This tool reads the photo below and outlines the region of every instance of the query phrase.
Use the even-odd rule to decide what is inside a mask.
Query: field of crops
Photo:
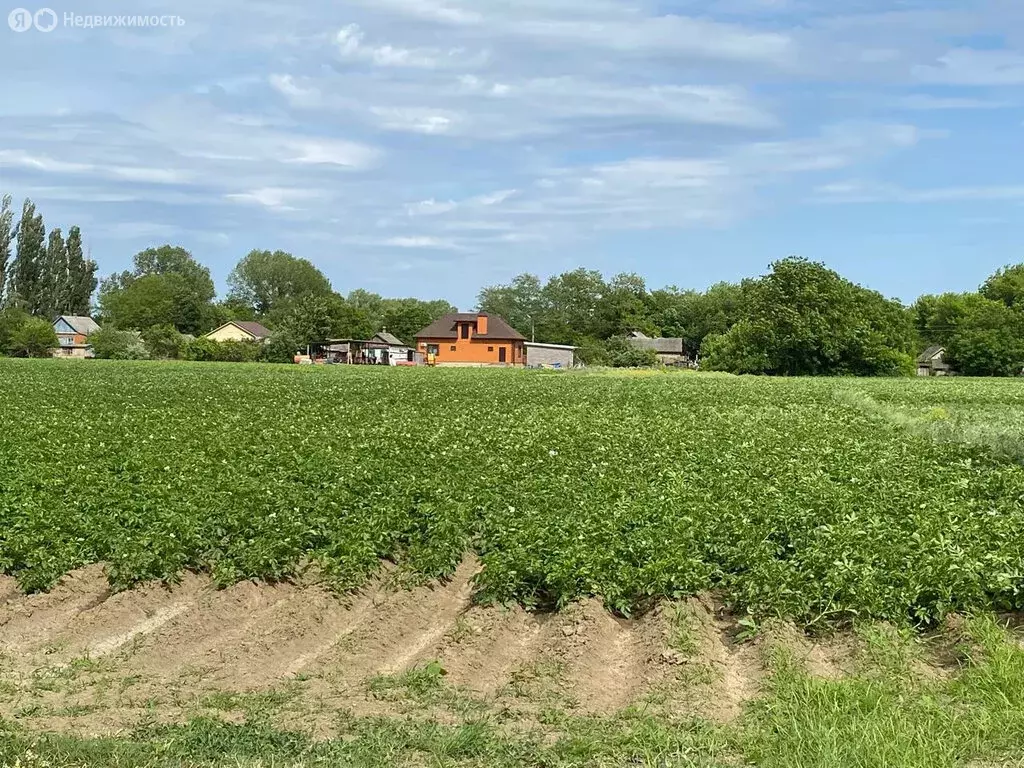
[[[27,590],[46,589],[66,571],[104,561],[116,587],[201,570],[225,585],[245,578],[287,579],[312,565],[341,590],[360,585],[388,558],[411,576],[436,577],[451,573],[469,549],[480,555],[479,598],[554,607],[593,594],[621,613],[640,611],[660,596],[681,596],[709,589],[753,616],[785,615],[814,626],[860,616],[926,623],[966,609],[1020,610],[1024,604],[1024,466],[977,443],[908,428],[908,422],[953,418],[1020,428],[1024,393],[1016,381],[922,380],[896,381],[755,379],[707,375],[602,375],[507,371],[293,367],[0,360],[0,572],[13,573]]]

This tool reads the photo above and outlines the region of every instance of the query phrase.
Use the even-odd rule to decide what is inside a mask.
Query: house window
[[[439,352],[439,345],[433,344],[428,344],[427,347],[427,354],[438,356]]]
[[[493,346],[489,346],[488,348],[488,352],[492,352],[494,351],[494,347]]]
[[[468,323],[461,325],[461,339],[470,339],[470,327]]]
[[[451,345],[450,347],[450,351],[455,352],[457,348],[456,347],[455,345]]]

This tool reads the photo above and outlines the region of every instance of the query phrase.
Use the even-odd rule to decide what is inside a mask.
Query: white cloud
[[[34,154],[21,150],[0,150],[0,166],[19,166],[48,173],[79,174],[95,175],[135,182],[159,184],[182,184],[190,182],[194,178],[191,173],[173,168],[159,168],[119,165],[104,165],[56,159],[46,155]]]
[[[469,25],[476,24],[482,21],[483,17],[477,12],[433,0],[362,0],[377,8],[396,12],[409,16],[426,20],[459,25]]]
[[[392,247],[416,249],[441,249],[454,250],[459,247],[452,240],[429,236],[419,235],[421,236],[399,236],[386,239],[381,244]]]
[[[896,105],[905,109],[926,111],[937,110],[963,110],[986,109],[999,109],[1013,106],[1012,102],[999,100],[957,97],[938,97],[925,94],[914,94],[897,101]]]
[[[375,46],[365,44],[365,32],[356,24],[350,24],[339,31],[336,36],[336,44],[340,54],[344,59],[368,62],[378,67],[401,67],[431,69],[469,63],[474,60],[480,62],[484,57],[469,57],[462,48],[453,48],[446,50],[435,48],[408,48],[387,44]]]
[[[379,157],[379,153],[375,150],[357,143],[337,140],[286,137],[282,142],[287,151],[286,156],[281,159],[285,162],[307,164],[335,165],[353,169],[367,168],[375,163]]]
[[[409,216],[437,216],[457,211],[478,210],[496,207],[519,194],[516,189],[508,189],[480,195],[458,202],[453,200],[445,201],[437,201],[432,198],[414,203],[406,204],[405,208]]]
[[[407,212],[410,216],[422,216],[439,215],[450,212],[458,208],[458,204],[454,201],[441,202],[431,199],[405,205]]]
[[[917,204],[981,201],[994,202],[1024,200],[1024,185],[995,185],[938,187],[923,189],[910,189],[893,185],[854,181],[846,181],[817,186],[813,202],[828,203],[894,203]]]
[[[462,0],[444,5],[426,0],[355,0],[360,4],[414,18],[429,19],[469,30],[478,38],[518,37],[534,42],[566,48],[584,46],[634,54],[653,54],[690,59],[706,59],[784,64],[792,61],[795,51],[791,36],[780,32],[761,30],[699,18],[645,13],[631,3],[596,0],[568,0],[508,3],[503,0]]]
[[[406,131],[427,134],[443,134],[451,132],[460,121],[461,117],[455,113],[423,108],[371,107],[369,112],[377,118],[380,127],[389,130]]]
[[[315,191],[290,188],[276,187],[266,187],[239,193],[235,193],[224,195],[228,199],[243,203],[260,205],[266,208],[278,211],[290,211],[297,210],[290,204],[308,200],[317,199],[318,195]]]
[[[317,88],[300,85],[292,75],[282,74],[272,74],[268,79],[269,84],[277,91],[286,97],[292,105],[303,107],[315,107],[322,104],[322,95]]]
[[[912,72],[920,81],[957,85],[978,86],[1001,85],[1024,85],[1024,54],[1007,50],[977,50],[966,48],[957,48],[949,51],[938,59],[938,65],[917,65]]]
[[[37,154],[31,154],[22,150],[0,150],[0,166],[19,166],[49,173],[82,173],[96,170],[93,165],[70,161],[61,161],[45,155]]]

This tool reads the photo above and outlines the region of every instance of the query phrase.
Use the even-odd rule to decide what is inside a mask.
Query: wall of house
[[[206,337],[217,342],[232,341],[252,341],[253,337],[242,329],[233,325],[228,325],[209,333]]]
[[[557,365],[563,368],[572,368],[574,360],[574,354],[573,350],[547,348],[543,347],[526,346],[526,364],[529,366],[553,366]]]
[[[71,358],[84,359],[88,357],[92,357],[91,351],[85,346],[61,347],[53,349],[51,353],[54,358]]]
[[[506,351],[506,365],[525,365],[523,342],[509,340],[477,339],[472,337],[468,339],[418,339],[418,350],[426,356],[429,345],[436,345],[438,349],[436,361],[438,365],[458,364],[467,365],[499,365],[499,350],[503,347]]]

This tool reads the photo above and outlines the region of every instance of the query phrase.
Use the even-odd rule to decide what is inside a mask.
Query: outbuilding
[[[526,366],[533,368],[543,368],[566,369],[572,368],[575,364],[575,346],[529,342],[525,342]]]
[[[658,362],[664,365],[673,365],[689,363],[685,342],[682,338],[652,338],[639,331],[634,331],[627,336],[626,342],[635,349],[644,350],[652,350],[656,353]]]
[[[952,373],[951,367],[945,360],[946,348],[939,345],[934,345],[925,350],[917,359],[917,375],[926,377],[929,376],[946,376]]]

